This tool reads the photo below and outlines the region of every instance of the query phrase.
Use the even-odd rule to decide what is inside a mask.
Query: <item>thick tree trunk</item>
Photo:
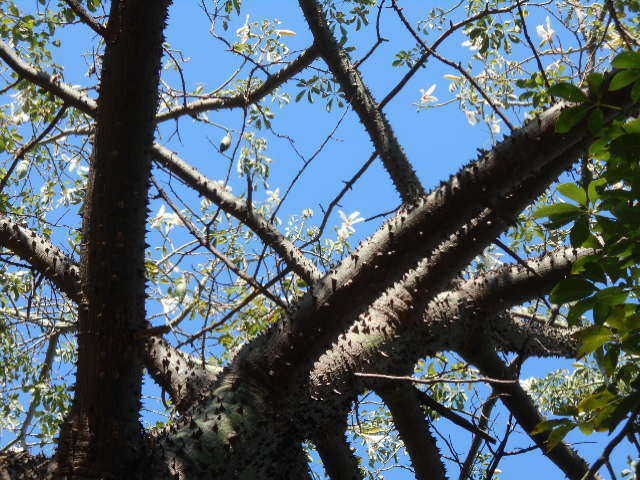
[[[58,472],[68,478],[122,478],[126,471],[129,476],[143,449],[139,417],[144,342],[135,333],[145,327],[145,231],[150,165],[149,151],[153,141],[154,119],[157,107],[159,74],[164,29],[169,1],[115,0],[111,4],[98,105],[96,133],[89,180],[84,207],[81,273],[82,300],[79,306],[77,379],[73,406],[62,430],[57,452]]]

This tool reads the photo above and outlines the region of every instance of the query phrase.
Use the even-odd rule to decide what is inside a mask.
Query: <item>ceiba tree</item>
[[[518,380],[518,363],[528,356],[575,356],[578,344],[570,327],[513,312],[512,307],[543,297],[588,250],[562,247],[527,260],[508,250],[518,260],[492,269],[460,275],[473,260],[518,221],[518,216],[583,155],[593,137],[585,122],[565,134],[556,133],[556,121],[568,104],[559,102],[538,113],[429,193],[425,190],[382,109],[430,57],[448,63],[482,97],[477,100],[500,114],[501,107],[460,64],[443,57],[436,48],[450,35],[505,13],[517,19],[539,63],[538,53],[525,27],[522,3],[501,2],[441,28],[441,37],[429,46],[395,0],[378,5],[378,15],[392,13],[415,39],[416,49],[407,74],[387,99],[376,101],[336,33],[340,17],[333,2],[298,1],[314,42],[296,58],[271,73],[256,63],[256,70],[267,72],[264,81],[248,81],[238,95],[211,94],[192,101],[186,96],[158,110],[164,33],[170,1],[112,0],[103,24],[75,0],[59,3],[94,32],[101,43],[97,96],[27,62],[6,35],[0,46],[0,56],[15,82],[10,88],[33,88],[55,105],[49,126],[14,154],[5,168],[3,188],[16,177],[15,168],[30,150],[67,135],[84,135],[91,143],[90,167],[83,197],[79,262],[59,248],[48,234],[30,227],[9,209],[0,222],[0,244],[15,258],[45,278],[75,305],[74,320],[52,334],[74,333],[78,342],[73,402],[61,426],[54,456],[45,456],[4,448],[0,468],[3,478],[151,478],[156,479],[311,478],[304,442],[312,441],[332,479],[364,478],[345,432],[353,402],[365,391],[374,391],[388,407],[417,479],[446,479],[445,464],[425,412],[426,407],[472,431],[478,441],[491,440],[484,421],[476,426],[434,400],[411,382],[396,380],[412,373],[418,360],[453,351],[489,379],[493,400],[498,399],[562,475],[580,480],[589,469],[588,463],[563,441],[550,450],[544,446],[549,433],[533,431],[543,416]],[[373,144],[372,161],[381,161],[403,204],[368,238],[327,271],[251,201],[252,186],[241,198],[203,174],[154,137],[160,123],[222,109],[249,109],[316,63],[325,65]],[[247,341],[221,369],[192,356],[165,337],[170,328],[152,326],[146,311],[149,267],[145,260],[149,197],[156,191],[171,203],[152,175],[153,169],[168,173],[247,229],[276,257],[280,272],[265,282],[239,268],[189,217],[179,217],[200,245],[250,288],[251,297],[271,302],[279,314],[260,334]],[[177,416],[164,427],[148,431],[139,422],[144,369],[169,397]],[[603,122],[630,115],[634,109],[627,89],[607,93],[602,102],[612,106]],[[284,277],[297,279],[302,288],[300,297],[284,301],[270,289]],[[61,135],[58,122],[73,115],[85,123]],[[600,17],[619,24],[615,9],[601,8]],[[553,34],[549,24],[537,33],[548,42]],[[500,352],[518,354],[509,365]],[[468,476],[474,456],[461,467]],[[588,44],[593,59],[599,45]],[[377,2],[355,2],[370,7]]]

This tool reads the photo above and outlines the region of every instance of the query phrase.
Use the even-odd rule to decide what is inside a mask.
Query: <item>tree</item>
[[[600,192],[592,181],[599,161],[584,153],[604,127],[619,126],[637,110],[637,72],[633,58],[615,88],[608,88],[611,75],[593,76],[621,49],[637,46],[637,6],[630,1],[549,5],[535,45],[530,33],[536,5],[498,0],[491,3],[468,1],[449,11],[436,8],[419,21],[410,17],[398,0],[298,1],[313,42],[293,59],[284,40],[295,33],[269,21],[244,23],[236,32],[224,33],[246,6],[238,0],[201,2],[213,36],[242,62],[218,90],[189,89],[184,56],[163,41],[170,1],[41,1],[28,5],[3,2],[0,53],[5,66],[3,95],[14,94],[3,111],[2,148],[11,154],[4,164],[0,232],[5,290],[2,337],[6,384],[31,382],[31,400],[22,413],[18,396],[7,395],[1,407],[21,421],[13,426],[14,438],[2,451],[0,472],[9,478],[311,478],[306,450],[311,441],[331,479],[363,478],[368,475],[348,443],[347,416],[362,393],[371,390],[385,403],[417,478],[446,478],[445,461],[433,433],[433,422],[440,416],[473,433],[474,440],[460,466],[462,478],[491,478],[504,454],[508,433],[491,454],[479,454],[483,442],[495,442],[487,427],[497,398],[532,442],[568,479],[590,478],[590,465],[560,438],[571,425],[550,431],[537,404],[518,380],[521,363],[531,356],[575,357],[581,345],[574,334],[583,327],[556,320],[572,311],[550,305],[546,295],[581,262],[608,247],[589,238],[591,225],[578,207],[545,207],[532,215],[535,202],[552,203],[547,189],[578,162],[578,191]],[[253,198],[268,181],[267,135],[277,135],[267,98],[286,104],[294,77],[300,101],[320,99],[326,108],[353,110],[373,145],[373,153],[327,208],[319,226],[310,227],[312,212],[292,219],[284,233],[275,220],[281,204],[276,191],[266,203]],[[448,75],[455,98],[471,123],[484,119],[494,134],[503,125],[512,131],[428,194],[385,115],[384,108],[431,59],[456,71]],[[207,132],[216,127],[206,112],[240,108],[245,118],[235,135],[227,128],[219,152],[229,152],[247,186],[240,196],[208,177],[166,146],[190,116]],[[402,203],[357,249],[348,244],[359,216],[346,214],[334,240],[324,231],[332,212],[365,171],[376,160],[383,165]],[[397,22],[412,40],[393,60],[404,76],[381,102],[374,98],[359,70],[388,41],[381,32],[385,20]],[[60,43],[59,29],[79,23],[90,46],[87,86],[69,85],[51,49]],[[145,371],[169,398],[170,421],[145,430],[139,420]],[[492,389],[475,424],[453,411],[465,405],[464,393],[449,383],[481,381]],[[477,54],[463,62],[446,57],[438,47],[462,32]],[[377,32],[373,46],[356,62],[349,40],[361,29]],[[55,436],[55,455],[35,455],[23,448],[32,432],[44,442]],[[64,366],[75,362],[75,379],[49,380],[56,351]],[[58,226],[52,216],[59,205],[80,205],[81,230],[70,212]],[[514,261],[494,268],[482,254],[495,244]],[[45,349],[42,364],[16,347],[23,337]],[[577,284],[573,278],[553,290],[558,304],[583,298],[566,289]],[[557,228],[572,222],[570,247],[563,231],[550,231],[533,220],[548,215]],[[70,154],[75,170],[89,157],[89,173],[64,180]],[[565,48],[549,17],[553,15],[577,45]],[[436,103],[433,87],[424,91],[417,105],[421,110]],[[179,326],[189,317],[205,321],[199,332]],[[156,216],[149,216],[149,199],[161,199],[164,207]],[[518,129],[512,123],[521,109],[529,110],[528,120]],[[151,323],[161,301],[168,324]],[[636,407],[633,402],[622,413],[634,427]],[[458,359],[451,372],[435,375],[438,361],[446,370]],[[368,426],[387,417],[375,411]],[[588,94],[566,82],[591,87]],[[57,347],[62,338],[74,338],[66,347]],[[26,126],[32,127],[32,138],[24,142]],[[483,64],[483,73],[472,74],[475,64]],[[74,392],[67,409],[67,386]],[[162,125],[175,121],[172,134]],[[514,50],[521,60],[508,60]]]

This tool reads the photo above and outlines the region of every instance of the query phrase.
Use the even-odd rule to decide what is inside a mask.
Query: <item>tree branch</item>
[[[45,479],[50,478],[50,472],[55,465],[54,461],[43,454],[32,455],[27,452],[18,450],[9,451],[0,453],[0,480],[8,480]]]
[[[405,446],[414,468],[416,479],[421,480],[446,480],[446,470],[441,458],[441,454],[431,433],[429,424],[425,417],[425,413],[420,407],[415,388],[411,384],[404,382],[377,382],[375,390],[390,410],[396,427]]]
[[[329,67],[345,95],[347,100],[359,116],[360,120],[365,127],[381,159],[393,182],[396,189],[405,203],[412,203],[419,196],[424,194],[424,189],[405,153],[398,141],[387,119],[379,108],[373,96],[363,81],[360,74],[347,55],[338,43],[330,29],[321,6],[316,0],[301,0],[299,2],[322,57]]]
[[[0,244],[9,250],[15,255],[27,262],[53,282],[65,294],[76,303],[80,301],[80,292],[79,273],[77,265],[73,262],[58,248],[31,230],[18,224],[6,217],[0,216]]]
[[[183,352],[171,346],[166,340],[152,336],[147,339],[145,351],[145,364],[151,376],[170,396],[178,411],[183,414],[198,400],[207,396],[212,389],[218,375],[222,369],[209,366],[204,366],[197,360]]]
[[[536,297],[547,291],[570,270],[572,263],[581,256],[591,252],[587,249],[576,251],[566,247],[528,263],[529,269],[518,265],[505,265],[496,271],[459,283],[451,290],[441,293],[422,309],[414,303],[412,310],[406,296],[408,287],[400,285],[384,294],[343,334],[315,362],[304,388],[308,389],[312,398],[331,398],[337,390],[342,397],[352,398],[366,386],[354,372],[375,374],[398,371],[403,368],[410,370],[417,360],[440,351],[452,350],[459,351],[484,339],[490,341],[489,333],[493,328],[492,318],[505,309]],[[529,353],[573,354],[577,343],[567,335],[567,330],[560,327],[548,327],[536,330],[525,323],[508,325],[508,317],[496,322],[503,348],[517,348]],[[500,376],[483,375],[500,380]],[[505,338],[512,338],[511,343],[506,342]]]
[[[164,35],[170,0],[160,0],[149,3],[136,0],[122,0],[111,2],[100,84],[95,137],[83,209],[81,268],[82,299],[78,309],[78,356],[74,400],[60,431],[56,454],[59,464],[56,475],[72,477],[135,477],[145,450],[141,444],[142,430],[139,420],[140,398],[142,385],[144,341],[135,334],[146,327],[146,292],[145,245],[150,167],[149,153],[153,140]]]
[[[531,203],[581,154],[592,137],[585,125],[581,125],[568,134],[555,133],[555,123],[565,105],[559,105],[550,109],[503,141],[482,157],[466,166],[457,174],[411,208],[402,210],[331,272],[315,284],[312,290],[299,302],[295,314],[282,320],[270,333],[268,341],[264,338],[248,347],[237,361],[264,365],[266,353],[272,374],[286,382],[296,378],[292,371],[312,368],[312,362],[363,313],[359,305],[375,305],[366,312],[385,339],[391,337],[396,323],[403,329],[411,330],[417,322],[402,322],[403,318],[426,309],[429,301],[450,282],[452,278],[489,244],[515,222],[518,214]],[[621,107],[622,111],[611,111],[615,117],[628,112],[633,105],[626,90],[622,95],[612,91],[604,101]]]
[[[227,191],[217,183],[207,178],[196,169],[183,160],[175,153],[157,143],[152,146],[151,152],[155,159],[196,191],[213,202],[226,212],[234,216],[253,231],[269,246],[280,255],[296,274],[309,284],[313,284],[321,275],[317,268],[304,255],[300,250],[281,234],[277,228],[270,223],[262,216],[255,213],[254,209]]]
[[[500,395],[501,400],[517,420],[520,426],[529,434],[532,439],[540,448],[542,452],[554,463],[572,480],[580,480],[590,467],[571,447],[562,442],[549,451],[545,443],[548,439],[548,432],[532,435],[533,430],[544,418],[539,412],[533,401],[518,382],[508,383],[493,384],[494,391]],[[517,376],[500,360],[490,345],[477,338],[474,346],[469,344],[468,350],[458,351],[465,359],[476,366],[484,375],[507,380],[517,380]]]
[[[319,51],[314,44],[308,48],[299,56],[286,66],[274,74],[269,76],[261,85],[247,92],[229,97],[220,97],[204,99],[188,103],[158,114],[156,120],[158,123],[185,115],[196,115],[203,112],[214,110],[220,110],[234,108],[245,108],[250,105],[258,102],[279,87],[309,66],[319,56]]]
[[[78,0],[64,0],[67,5],[76,13],[80,19],[96,33],[102,37],[106,37],[107,29],[90,14],[82,5]]]
[[[334,423],[329,422],[322,425],[318,428],[313,438],[314,443],[323,463],[325,471],[331,480],[361,480],[364,478],[358,465],[358,461],[345,436],[346,425],[343,425],[344,422]]]
[[[43,88],[47,91],[58,97],[68,104],[90,115],[95,116],[97,109],[97,103],[83,93],[64,83],[55,79],[52,75],[40,71],[21,60],[14,50],[9,47],[4,41],[0,39],[0,56],[5,62],[16,74],[22,78]]]
[[[476,434],[474,437],[460,471],[459,480],[467,480],[469,479],[483,439],[480,435]],[[484,404],[482,408],[480,421],[478,427],[481,431],[485,431],[487,429],[491,413],[494,407],[498,397],[493,394]]]

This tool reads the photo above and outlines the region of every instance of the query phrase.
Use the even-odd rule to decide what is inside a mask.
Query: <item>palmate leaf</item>
[[[558,118],[556,125],[556,133],[568,133],[585,118],[587,114],[593,107],[589,105],[579,105],[574,107],[568,108],[562,111]]]
[[[556,304],[562,304],[581,299],[590,295],[597,289],[591,282],[579,277],[571,277],[561,281],[552,289],[550,296],[551,301]]]
[[[582,188],[576,184],[571,182],[561,184],[557,187],[557,191],[569,199],[573,200],[581,205],[586,206],[587,204],[587,192]]]
[[[561,82],[552,86],[549,90],[549,94],[553,96],[561,98],[568,101],[575,102],[584,102],[588,101],[588,98],[582,90],[576,86],[570,83],[565,82]]]
[[[636,69],[632,70],[625,70],[617,73],[613,78],[609,86],[609,90],[614,91],[619,90],[629,85],[639,79],[640,79],[640,69]]]
[[[582,340],[582,344],[578,352],[577,357],[582,357],[590,354],[614,338],[612,331],[607,327],[598,325],[594,325],[583,330],[577,336]]]
[[[633,68],[640,69],[640,53],[631,51],[626,51],[621,53],[612,61],[612,65],[614,68],[625,69]]]
[[[584,243],[589,237],[590,233],[589,228],[589,222],[587,216],[581,216],[574,224],[570,232],[570,239],[571,245],[575,248],[581,247]]]

